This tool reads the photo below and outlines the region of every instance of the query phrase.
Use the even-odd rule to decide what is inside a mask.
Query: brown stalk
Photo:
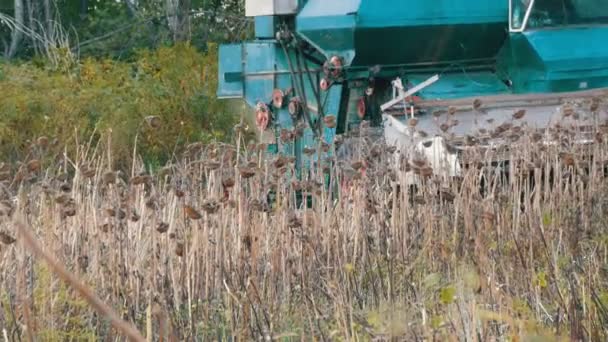
[[[14,222],[17,230],[23,239],[24,246],[33,254],[40,258],[44,259],[54,272],[74,289],[101,315],[109,319],[113,327],[130,339],[130,341],[144,342],[146,340],[133,325],[119,318],[115,311],[104,303],[100,298],[95,295],[93,291],[81,282],[61,264],[48,252],[43,249],[29,230],[22,222]]]

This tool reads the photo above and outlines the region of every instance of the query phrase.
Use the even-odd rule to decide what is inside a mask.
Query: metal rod
[[[448,62],[439,64],[430,62],[426,63],[416,63],[400,64],[384,65],[382,69],[387,69],[415,67],[435,67],[432,69],[424,69],[426,72],[445,69],[445,65],[461,64],[468,63],[476,63],[465,68],[467,71],[478,70],[489,70],[492,63],[486,65],[480,64],[481,61],[492,62],[495,60],[491,59],[483,59],[476,59],[456,61]],[[263,71],[257,72],[243,73],[243,75],[247,77],[256,76],[264,76],[282,74],[291,74],[290,70],[281,70]],[[371,69],[372,66],[366,65],[368,66],[344,66],[344,70],[345,72]],[[315,73],[321,73],[324,71],[319,68],[310,69],[310,72]],[[306,73],[306,71],[302,70],[303,71],[293,70],[294,74]],[[413,73],[417,70],[409,70],[410,73]],[[460,72],[463,68],[459,68]]]
[[[429,86],[439,80],[439,75],[435,75],[411,89],[406,92],[400,96],[388,102],[381,106],[381,110],[384,111],[407,98],[408,97]]]

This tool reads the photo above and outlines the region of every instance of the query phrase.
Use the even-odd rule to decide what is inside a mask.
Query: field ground
[[[396,167],[384,146],[361,143],[353,161],[321,165],[298,181],[290,176],[293,164],[289,158],[265,156],[263,146],[192,145],[165,167],[146,171],[138,160],[130,170],[117,171],[105,139],[95,146],[76,146],[74,155],[46,155],[47,138],[39,137],[28,160],[17,166],[4,165],[1,172],[0,239],[0,327],[6,341],[27,340],[31,336],[43,341],[124,340],[120,332],[78,293],[76,283],[62,282],[57,269],[65,267],[123,320],[130,323],[151,340],[261,340],[374,341],[389,340],[423,341],[604,341],[608,340],[608,184],[606,180],[608,149],[606,125],[594,128],[595,145],[576,146],[572,142],[578,133],[567,126],[545,133],[560,143],[542,146],[538,133],[521,130],[516,122],[504,132],[514,141],[508,151],[489,152],[472,146],[472,164],[457,179],[441,179],[425,161],[415,158]],[[404,185],[404,169],[412,169],[424,179],[415,190]],[[512,160],[502,174],[489,163],[496,152]],[[27,232],[56,260],[50,263],[36,254]],[[309,196],[311,205],[302,208],[298,194]],[[267,203],[270,192],[276,197]]]

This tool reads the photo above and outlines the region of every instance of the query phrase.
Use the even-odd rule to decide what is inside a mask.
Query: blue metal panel
[[[266,73],[274,71],[275,57],[276,59],[275,48],[276,44],[273,42],[254,42],[245,44],[245,56],[246,74],[259,73]]]
[[[510,93],[509,88],[500,80],[496,74],[489,72],[462,72],[456,72],[443,74],[437,82],[419,92],[419,95],[426,99],[449,99],[473,96],[493,95]],[[409,81],[414,86],[423,82],[434,75],[432,74],[417,74],[408,76]]]
[[[267,39],[271,39],[275,37],[275,26],[276,16],[259,16],[255,18],[255,36],[262,39],[266,38]]]
[[[508,0],[487,0],[483,1],[459,0],[416,0],[412,1],[394,0],[363,0],[359,12],[359,26],[366,27],[395,27],[425,25],[445,25],[487,23],[504,22],[508,19]]]
[[[608,86],[608,47],[605,43],[608,36],[608,27],[602,25],[582,27],[561,27],[532,30],[521,33],[513,33],[508,43],[499,56],[499,69],[513,81],[513,91],[517,93],[574,91],[588,89],[599,88]]]
[[[324,108],[326,115],[334,115],[337,120],[340,109],[341,96],[343,90],[341,85],[334,85],[330,90],[327,95],[328,97]],[[332,143],[335,137],[336,132],[336,128],[330,128],[324,127],[324,140],[328,143]]]
[[[297,31],[300,32],[305,39],[328,57],[334,54],[339,54],[346,58],[348,63],[354,56],[354,36],[357,18],[356,14],[362,0],[345,0],[339,1],[309,0],[296,18],[296,23]]]
[[[361,66],[433,63],[468,60],[492,59],[505,41],[508,18],[508,0],[486,0],[407,0],[352,0],[338,1],[310,0],[296,19],[297,32],[326,56],[337,55],[343,57],[347,65]]]
[[[342,0],[338,1],[316,0],[309,0],[300,12],[299,17],[303,18],[312,17],[335,16],[346,15],[357,12],[362,0]]]
[[[245,64],[245,72],[247,79],[245,85],[245,100],[253,107],[260,101],[268,103],[274,87],[275,58],[275,43],[255,43],[246,43],[244,56]]]
[[[218,98],[241,98],[243,95],[243,44],[231,44],[229,45],[221,45],[218,52],[220,61],[218,69],[218,89],[217,94]]]
[[[547,67],[554,71],[593,69],[604,69],[608,68],[608,27],[604,26],[596,27],[565,27],[556,29],[532,31],[524,33],[530,44]]]

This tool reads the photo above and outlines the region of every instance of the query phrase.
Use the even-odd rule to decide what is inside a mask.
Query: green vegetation
[[[238,119],[237,112],[215,98],[217,79],[217,58],[215,46],[211,44],[207,52],[201,53],[185,42],[171,47],[163,47],[153,51],[146,50],[138,51],[134,62],[122,62],[105,59],[87,58],[68,72],[50,70],[45,64],[37,65],[33,62],[3,65],[0,83],[0,117],[0,155],[8,156],[7,160],[15,160],[26,156],[34,139],[48,136],[52,145],[74,150],[78,143],[92,139],[96,143],[101,133],[112,131],[112,150],[117,161],[125,165],[130,161],[136,137],[139,151],[145,160],[164,164],[176,150],[191,142],[224,141],[232,137],[232,128]],[[163,129],[159,130],[149,125],[142,125],[149,116],[159,117]]]
[[[241,16],[244,4],[239,0],[131,0],[113,1],[81,0],[77,1],[45,0],[38,2],[15,0],[0,3],[0,41],[5,44],[0,62],[0,155],[12,162],[32,155],[31,145],[38,139],[48,140],[51,151],[72,150],[80,142],[91,141],[95,147],[100,135],[111,131],[112,150],[118,167],[130,164],[135,145],[148,166],[158,166],[168,161],[187,144],[194,142],[227,141],[233,137],[232,128],[246,110],[240,102],[217,101],[215,94],[217,85],[217,43],[246,38],[251,32],[250,20]],[[154,118],[154,125],[142,125],[146,118]],[[157,125],[162,125],[163,130],[158,132]]]

